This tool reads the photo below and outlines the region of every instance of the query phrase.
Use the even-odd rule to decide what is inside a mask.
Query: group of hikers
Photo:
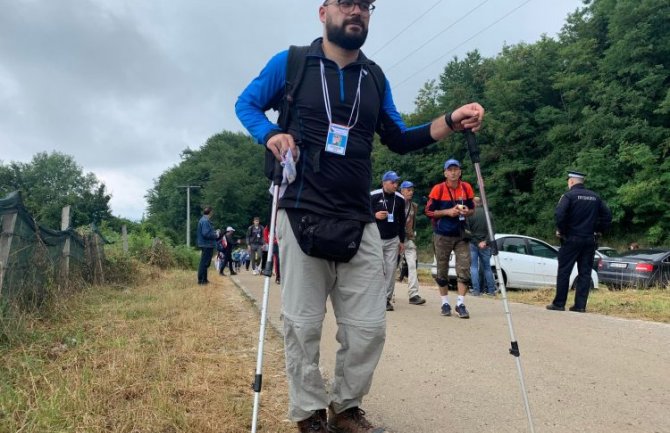
[[[228,226],[225,231],[219,229],[215,230],[210,220],[213,213],[211,206],[205,206],[197,228],[197,246],[202,250],[201,259],[198,270],[198,284],[208,284],[207,270],[211,263],[215,251],[216,251],[215,266],[220,276],[225,274],[226,266],[231,276],[236,274],[242,269],[251,270],[254,275],[260,275],[265,268],[268,255],[269,243],[269,227],[261,225],[259,217],[254,217],[253,222],[247,229],[245,240],[234,236],[235,230],[232,226]],[[273,273],[276,283],[280,284],[279,260],[276,236],[274,244]]]

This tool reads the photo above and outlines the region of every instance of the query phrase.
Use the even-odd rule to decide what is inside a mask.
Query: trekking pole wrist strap
[[[447,112],[445,115],[445,120],[446,124],[452,132],[456,130],[455,129],[452,117],[452,112]]]

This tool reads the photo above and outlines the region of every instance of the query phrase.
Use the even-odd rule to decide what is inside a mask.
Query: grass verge
[[[656,288],[650,289],[628,289],[613,291],[602,289],[591,291],[588,302],[587,309],[589,313],[595,313],[624,318],[646,320],[666,323],[670,323],[670,290]],[[555,289],[543,289],[530,291],[508,291],[508,300],[515,302],[536,305],[546,305],[552,302],[555,294]],[[574,296],[574,290],[568,294],[568,305],[570,305]]]
[[[253,396],[251,386],[255,370],[259,313],[227,278],[204,287],[193,284],[194,272],[170,271],[136,288],[123,290],[107,287],[98,287],[72,297],[66,309],[49,320],[27,318],[24,339],[0,346],[0,432],[149,432],[156,433],[199,432],[237,433],[250,430]],[[263,386],[259,432],[295,432],[295,425],[286,420],[287,394],[281,338],[269,327],[264,352]]]
[[[589,313],[595,313],[623,318],[646,320],[666,323],[670,323],[670,290],[662,288],[609,290],[602,284],[601,289],[590,291],[587,309]],[[507,290],[508,298],[511,302],[515,302],[533,305],[544,306],[552,302],[556,289],[548,288],[539,290]],[[429,269],[418,269],[418,275],[420,283],[427,286],[436,286]],[[574,291],[570,291],[568,298],[568,306],[574,298]]]

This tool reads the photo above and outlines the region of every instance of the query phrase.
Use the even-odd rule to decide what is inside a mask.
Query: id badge
[[[331,153],[342,155],[346,155],[346,150],[348,139],[349,129],[345,126],[334,124],[330,124],[325,147],[325,151]]]
[[[395,222],[394,221],[394,217],[393,213],[388,213],[387,216],[387,221],[391,223]]]

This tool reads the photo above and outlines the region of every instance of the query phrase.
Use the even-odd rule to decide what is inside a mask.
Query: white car
[[[555,288],[558,265],[558,252],[556,248],[541,240],[523,235],[509,234],[496,234],[495,237],[498,248],[501,267],[506,288],[525,289]],[[449,268],[449,278],[452,282],[456,279],[454,254],[451,254]],[[598,288],[599,283],[597,271],[591,270],[592,288]],[[574,288],[577,272],[576,264],[569,279],[570,288]],[[490,262],[494,275],[497,281],[494,258],[492,257]],[[437,274],[435,260],[431,269],[433,279]]]

